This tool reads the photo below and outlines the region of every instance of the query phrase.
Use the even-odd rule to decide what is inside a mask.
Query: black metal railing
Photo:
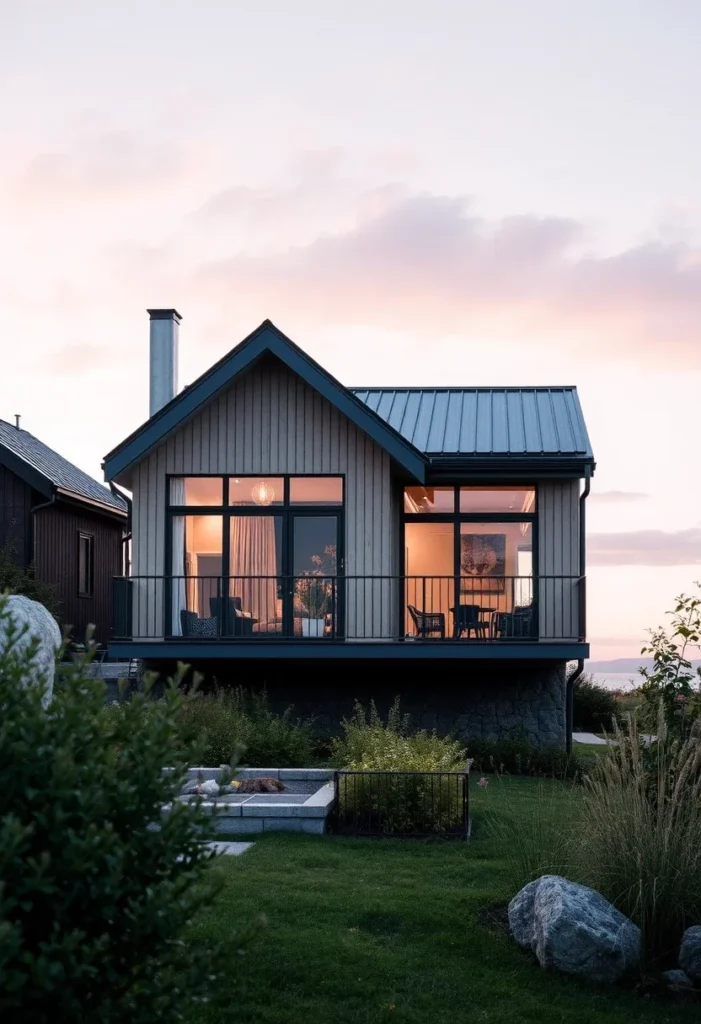
[[[585,578],[561,575],[476,577],[439,575],[373,576],[171,576],[140,575],[113,580],[113,639],[152,639],[173,638],[253,642],[262,640],[359,641],[394,641],[483,643],[521,641],[584,641]]]
[[[334,776],[335,796],[332,823],[333,830],[344,835],[414,838],[439,837],[465,839],[469,837],[469,776],[466,772],[452,771],[421,772],[417,771],[370,771],[340,770]]]

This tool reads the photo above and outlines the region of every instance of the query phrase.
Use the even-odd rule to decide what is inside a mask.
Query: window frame
[[[439,486],[454,488],[454,511],[449,513],[415,513],[407,512],[404,507],[404,487],[402,487],[401,542],[401,576],[406,577],[406,523],[452,523],[454,546],[453,574],[456,579],[460,577],[460,526],[464,523],[478,523],[491,524],[521,522],[531,522],[531,544],[533,555],[533,580],[538,577],[539,556],[538,515],[538,483],[527,482],[496,484],[491,480],[490,487],[500,486],[507,490],[512,487],[517,488],[532,487],[534,491],[534,500],[532,512],[459,512],[459,488],[464,487],[480,487],[480,482],[461,483],[452,485],[442,482]]]
[[[77,559],[77,590],[79,598],[94,598],[95,585],[95,574],[94,570],[95,564],[94,550],[95,544],[95,535],[79,529],[78,534]],[[84,580],[82,577],[81,562],[83,546],[83,542],[87,542],[86,553],[86,576]],[[86,588],[81,587],[83,582],[87,584]]]
[[[173,518],[178,517],[215,515],[222,517],[222,567],[230,565],[231,537],[231,521],[234,516],[259,516],[268,515],[281,517],[283,534],[282,577],[291,576],[287,563],[292,558],[292,531],[294,518],[304,516],[336,516],[338,524],[337,570],[338,577],[345,575],[346,509],[347,487],[346,474],[338,472],[282,473],[246,473],[221,474],[205,473],[178,473],[166,474],[165,539],[165,570],[166,590],[164,608],[164,636],[170,636],[168,610],[171,606],[171,583],[172,550]],[[183,477],[222,478],[222,493],[225,503],[219,506],[170,505],[170,479]],[[283,503],[266,505],[229,505],[229,479],[249,479],[254,482],[258,480],[272,477],[283,478]],[[342,504],[320,505],[290,504],[290,480],[292,478],[340,478],[342,482]],[[223,574],[222,579],[229,575]]]

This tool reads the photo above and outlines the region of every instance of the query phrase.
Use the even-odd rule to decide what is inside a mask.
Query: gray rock
[[[208,796],[219,795],[221,787],[217,781],[211,779],[203,781],[195,781],[185,786],[184,791],[185,795],[204,795]]]
[[[701,984],[701,926],[694,926],[687,929],[684,934],[680,948],[678,960],[679,966],[694,983]]]
[[[43,688],[42,703],[45,708],[51,702],[54,680],[56,654],[62,643],[61,632],[55,619],[43,605],[24,596],[10,595],[6,600],[5,613],[0,619],[0,653],[8,649],[8,628],[11,620],[17,629],[23,631],[23,635],[14,643],[13,649],[19,653],[30,647],[35,640],[39,642],[33,658],[31,678],[26,680]]]
[[[594,890],[559,877],[546,875],[525,887],[509,905],[509,921],[514,938],[521,945],[530,947],[542,966],[585,977],[594,982],[613,983],[634,970],[640,961],[641,941],[640,931],[634,924]]]
[[[684,971],[677,969],[673,969],[663,972],[663,976],[667,982],[669,987],[674,990],[693,989],[693,983]]]
[[[532,949],[534,940],[534,905],[536,891],[540,883],[540,878],[526,885],[511,901],[508,908],[508,918],[511,933],[518,944],[522,947]]]

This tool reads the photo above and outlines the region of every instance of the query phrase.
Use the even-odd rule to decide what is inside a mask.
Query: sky
[[[701,360],[701,150],[699,132],[701,5],[695,0],[401,0],[138,1],[0,0],[0,418],[22,414],[22,425],[99,479],[102,457],[148,416],[148,307],[175,307],[181,312],[181,383],[186,385],[268,316],[346,385],[577,385],[598,463],[588,513],[588,619],[594,658],[635,657],[649,627],[659,625],[676,596],[701,578],[701,471],[699,467]]]

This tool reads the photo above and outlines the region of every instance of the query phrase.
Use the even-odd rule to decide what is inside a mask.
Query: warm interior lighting
[[[275,500],[275,489],[265,481],[261,479],[252,489],[251,494],[253,500],[257,505],[266,506],[270,506]]]

